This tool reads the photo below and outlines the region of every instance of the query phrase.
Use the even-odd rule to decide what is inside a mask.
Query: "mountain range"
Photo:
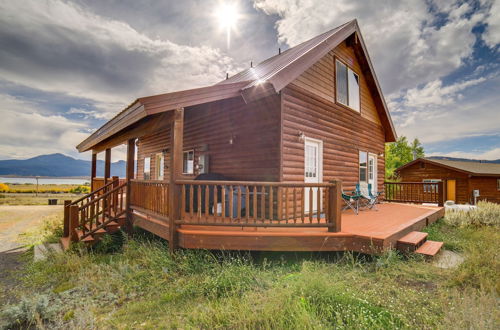
[[[449,157],[441,156],[430,156],[432,157],[427,157],[425,158],[431,159],[444,160],[459,161],[478,162],[485,163],[489,163],[500,164],[500,159],[492,160],[481,160],[462,158]]]
[[[90,177],[91,165],[91,161],[77,159],[58,153],[53,154],[42,155],[27,159],[19,160],[14,159],[8,160],[0,160],[0,175],[25,176],[67,177]],[[111,164],[111,175],[116,176],[125,177],[126,162],[121,160]],[[104,160],[97,160],[97,177],[104,177]]]

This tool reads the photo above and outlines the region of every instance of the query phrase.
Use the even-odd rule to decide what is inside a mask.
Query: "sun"
[[[230,48],[230,39],[231,31],[236,29],[237,24],[240,17],[238,10],[237,4],[234,2],[230,3],[226,2],[224,3],[220,3],[219,7],[215,11],[215,17],[218,22],[221,29],[225,30],[227,38],[227,47]]]

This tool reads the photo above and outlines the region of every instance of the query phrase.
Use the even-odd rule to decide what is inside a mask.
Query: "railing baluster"
[[[298,222],[297,221],[298,216],[297,213],[297,189],[296,187],[292,187],[293,201],[293,212],[292,214],[294,223]]]
[[[222,218],[222,222],[225,222],[225,218],[227,217],[226,210],[226,187],[227,186],[223,185],[221,187],[222,210],[221,211]]]
[[[265,222],[266,217],[265,196],[266,192],[266,188],[263,184],[261,193],[261,214],[263,222]]]
[[[274,200],[273,191],[273,187],[271,186],[269,186],[269,217],[271,224],[274,216],[274,211],[273,213],[274,207],[274,203],[273,198]]]
[[[317,213],[316,211],[317,217],[317,223],[320,223],[321,213],[321,189],[319,186],[317,189]]]
[[[311,187],[309,187],[309,223],[312,223],[313,215],[313,207],[314,203],[313,198],[313,188]]]
[[[198,222],[202,221],[201,220],[202,208],[202,198],[201,194],[202,186],[200,185],[198,185],[196,186],[197,190],[197,214]]]
[[[277,194],[278,198],[277,203],[277,213],[278,221],[281,221],[282,219],[282,211],[283,207],[282,198],[282,189],[283,188],[279,187],[277,189]]]
[[[257,190],[257,186],[254,185],[253,188],[253,197],[252,195],[253,201],[253,217],[255,223],[257,221],[255,221],[258,217],[258,213],[257,215],[258,209],[257,205],[258,197]]]
[[[233,211],[234,195],[233,187],[234,186],[230,185],[228,199],[229,197],[229,217],[231,220],[234,219],[234,209]]]
[[[242,199],[241,201],[242,195],[242,191],[241,193],[242,186],[240,185],[238,186],[237,187],[237,219],[240,220],[241,220],[242,216],[241,207],[242,209]]]
[[[249,222],[250,214],[250,200],[249,185],[245,186],[245,210],[246,220],[247,224]]]
[[[305,196],[306,192],[305,187],[302,187],[301,192],[301,222],[304,223],[305,221]],[[294,199],[296,199],[296,196],[294,196]]]
[[[213,209],[214,221],[217,221],[218,215],[218,186],[216,185],[214,186],[213,187]]]
[[[210,214],[209,209],[209,202],[210,190],[209,185],[206,185],[205,188],[205,220],[208,219],[208,218]]]
[[[286,187],[284,191],[285,193],[285,208],[284,212],[287,225],[289,222],[289,216],[288,218],[289,212],[289,200],[288,187]]]

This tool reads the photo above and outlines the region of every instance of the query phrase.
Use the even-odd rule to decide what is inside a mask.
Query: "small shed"
[[[397,169],[396,172],[403,182],[426,182],[433,183],[441,181],[446,182],[444,183],[446,200],[452,200],[460,204],[468,203],[473,204],[477,201],[484,200],[491,202],[500,203],[500,164],[482,161],[465,161],[442,159],[419,158]],[[476,191],[476,197],[473,196]]]

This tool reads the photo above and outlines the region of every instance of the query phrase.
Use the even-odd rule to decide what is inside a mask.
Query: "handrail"
[[[127,184],[127,182],[126,182],[101,195],[97,198],[93,199],[89,202],[85,204],[81,205],[79,209],[81,210],[87,207],[92,204],[93,204],[106,197],[110,195],[114,192],[126,186]]]
[[[206,180],[176,180],[175,183],[182,185],[216,185],[249,186],[261,186],[284,187],[321,187],[330,187],[335,186],[335,183],[316,183],[294,182],[269,182],[247,181],[228,181]]]
[[[164,184],[168,184],[171,182],[168,180],[151,180],[135,179],[131,179],[130,182],[145,183],[151,183]]]
[[[66,206],[66,207],[70,206],[75,205],[80,202],[87,198],[92,197],[90,196],[94,195],[107,187],[111,185],[116,181],[114,180],[113,180],[102,187],[89,193],[82,197],[74,201],[67,205]]]

